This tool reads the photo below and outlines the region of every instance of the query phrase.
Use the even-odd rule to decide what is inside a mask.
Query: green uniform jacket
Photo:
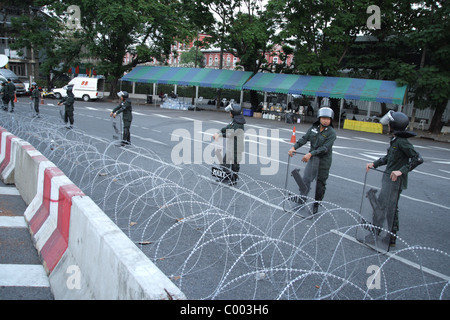
[[[402,135],[406,137],[401,137],[396,135],[392,137],[390,143],[390,147],[388,148],[386,156],[375,161],[374,164],[374,168],[384,165],[386,165],[386,172],[389,173],[398,170],[402,172],[402,189],[407,189],[408,172],[412,170],[417,166],[423,162],[423,160],[418,152],[414,148],[412,144],[408,141],[407,136],[413,136],[413,134],[409,135],[409,132],[403,132]]]
[[[221,131],[223,138],[227,138],[227,151],[228,149],[228,143],[231,143],[230,139],[233,139],[234,147],[234,158],[237,163],[241,162],[242,153],[244,150],[244,124],[246,123],[245,118],[241,115],[235,115],[230,123],[225,127],[221,129]]]
[[[319,157],[320,159],[318,178],[323,181],[327,180],[332,161],[332,147],[336,138],[336,132],[332,126],[328,126],[320,133],[320,122],[315,122],[302,138],[298,139],[298,141],[294,144],[294,148],[298,149],[309,141],[310,141],[310,149],[309,151],[313,157]]]
[[[10,98],[13,98],[16,90],[15,85],[11,82],[10,82],[5,85],[5,89],[4,94]]]
[[[39,89],[35,88],[32,92],[31,97],[35,99],[36,100],[38,100],[40,96],[40,92]]]
[[[68,111],[73,111],[74,109],[74,105],[75,99],[73,95],[69,96],[69,95],[65,97],[59,102],[61,103],[65,106],[65,110]]]
[[[112,110],[112,112],[118,114],[123,113],[123,121],[124,127],[130,128],[129,127],[131,126],[132,118],[132,109],[131,100],[127,99],[126,100],[122,102],[116,107]]]

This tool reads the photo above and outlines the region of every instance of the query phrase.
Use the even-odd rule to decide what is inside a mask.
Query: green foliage
[[[394,80],[401,84],[407,84],[413,91],[413,99],[417,108],[431,107],[436,110],[432,129],[438,121],[450,96],[450,1],[423,1],[387,0],[374,2],[369,0],[269,0],[263,9],[259,0],[124,0],[120,1],[94,0],[38,0],[33,3],[39,7],[45,6],[51,14],[39,15],[34,12],[13,21],[16,40],[15,48],[32,47],[36,50],[45,53],[45,61],[40,68],[49,74],[66,71],[68,65],[74,65],[83,60],[95,65],[97,71],[108,76],[115,81],[138,63],[147,62],[155,58],[163,62],[171,51],[171,43],[195,39],[199,31],[211,35],[206,42],[232,53],[240,59],[240,65],[247,71],[266,71],[331,76],[339,75],[342,69],[350,70],[350,76]],[[71,4],[81,8],[81,29],[69,32],[65,27],[64,13]],[[275,66],[268,65],[264,53],[272,51],[275,44],[282,44],[281,61],[285,60],[287,54],[294,54],[294,63],[290,67],[282,63]],[[381,28],[373,30],[367,28],[367,8],[374,4],[379,5],[381,16]],[[127,52],[133,56],[133,63],[123,65],[123,58]],[[25,1],[22,6],[30,6],[31,1]],[[192,60],[187,53],[183,59]],[[365,37],[365,41],[359,41],[361,35]],[[111,87],[113,93],[115,89],[114,82]]]
[[[186,65],[193,67],[195,66],[200,68],[204,67],[204,62],[205,58],[203,54],[201,53],[199,49],[194,46],[189,51],[185,52],[182,53],[180,59],[180,63]]]
[[[301,74],[324,75],[336,75],[341,66],[341,62],[349,47],[354,41],[357,35],[365,25],[367,17],[363,14],[368,6],[368,1],[336,1],[326,0],[322,1],[284,0],[270,0],[267,7],[268,15],[278,26],[279,31],[276,43],[285,43],[290,45],[294,48],[294,69]]]

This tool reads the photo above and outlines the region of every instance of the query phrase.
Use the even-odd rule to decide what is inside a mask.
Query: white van
[[[87,101],[103,98],[105,80],[103,76],[99,76],[95,77],[76,77],[71,80],[67,85],[73,85],[73,91],[75,98],[80,99]],[[62,88],[57,88],[52,90],[54,93],[56,98],[59,99],[66,96],[66,91]]]

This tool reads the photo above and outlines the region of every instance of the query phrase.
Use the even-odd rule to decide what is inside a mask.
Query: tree
[[[12,50],[17,50],[19,54],[25,54],[21,51],[24,47],[33,49],[34,56],[37,60],[38,56],[45,57],[39,67],[39,71],[47,78],[47,86],[52,87],[52,75],[57,75],[66,71],[72,61],[76,60],[78,56],[80,48],[80,43],[73,38],[68,38],[64,32],[65,30],[64,25],[60,19],[43,12],[41,7],[33,6],[29,0],[22,3],[16,4],[14,8],[17,12],[18,5],[23,15],[16,17],[11,17],[11,27],[3,29],[4,34],[8,34],[16,40],[8,45]],[[10,5],[1,8],[5,13],[13,7]],[[35,73],[33,76],[38,79],[39,74]]]
[[[251,9],[252,3],[248,2],[250,13],[238,12],[235,17],[233,23],[229,25],[229,34],[224,38],[225,48],[239,58],[239,65],[246,71],[250,71],[254,73],[264,69],[271,71],[268,67],[266,58],[266,54],[272,51],[273,46],[271,43],[272,29],[269,25],[270,21],[264,17],[263,13],[257,6],[256,15]],[[252,106],[257,106],[259,102],[257,92],[251,89],[250,94],[250,101]]]
[[[384,1],[380,8],[382,13],[382,27],[377,30],[366,30],[366,35],[371,37],[371,41],[362,44],[356,43],[344,63],[345,67],[356,71],[353,75],[386,80],[396,80],[399,85],[408,85],[410,92],[409,96],[414,105],[411,122],[415,122],[415,110],[429,107],[435,111],[430,125],[429,130],[436,133],[440,131],[440,121],[444,112],[450,96],[450,28],[449,21],[450,11],[448,1],[418,1],[414,3],[407,1],[393,1]]]
[[[111,82],[110,96],[115,97],[118,90],[118,82],[124,73],[140,63],[151,61],[155,58],[162,61],[169,55],[172,43],[178,39],[184,39],[189,34],[185,17],[180,2],[168,0],[151,1],[139,0],[123,0],[119,2],[103,0],[41,0],[35,2],[39,7],[44,8],[50,13],[48,21],[60,26],[53,25],[47,29],[49,33],[57,31],[56,38],[50,34],[46,36],[49,43],[60,36],[64,39],[64,43],[47,44],[45,48],[48,56],[46,63],[52,66],[52,70],[61,65],[59,59],[63,53],[68,55],[66,57],[72,64],[75,60],[72,53],[76,48],[78,61],[88,61],[95,66],[97,71],[108,77]],[[79,28],[71,32],[63,32],[63,27],[67,18],[66,12],[70,5],[79,8],[80,18]],[[41,20],[34,24],[29,24],[28,34],[38,33],[42,28]],[[39,46],[43,41],[38,41],[22,34],[18,36],[33,46]],[[122,60],[127,52],[134,57],[131,63],[124,65]],[[58,49],[62,53],[53,55]],[[83,46],[73,46],[77,43]]]
[[[197,46],[193,46],[190,50],[182,53],[180,59],[180,64],[190,67],[198,67],[203,68],[204,66],[204,59],[205,59],[204,55],[200,52],[198,52],[198,48]]]
[[[331,76],[337,75],[341,67],[342,62],[349,48],[365,25],[367,17],[365,13],[368,6],[368,1],[325,0],[321,1],[307,0],[270,0],[267,7],[268,15],[278,26],[278,43],[284,43],[294,48],[294,72],[301,74]]]
[[[429,107],[435,111],[429,127],[429,131],[435,133],[439,133],[441,128],[441,122],[442,116],[445,111],[450,95],[450,3],[447,1],[421,1],[416,4],[416,19],[411,21],[411,29],[407,36],[412,46],[420,56],[419,63],[409,64],[404,61],[391,62],[390,65],[394,74],[398,77],[398,81],[406,84],[413,89],[412,99],[414,103],[414,108],[423,109]]]
[[[350,47],[366,24],[367,17],[365,13],[370,2],[363,0],[324,0],[320,1],[310,0],[270,0],[267,6],[267,17],[273,20],[279,31],[276,38],[276,43],[282,43],[286,47],[291,48],[294,56],[293,63],[290,67],[286,67],[282,72],[306,75],[339,76],[344,60]],[[335,112],[335,116],[339,117],[339,105],[337,99],[331,99],[331,106]],[[322,99],[319,98],[319,105]]]

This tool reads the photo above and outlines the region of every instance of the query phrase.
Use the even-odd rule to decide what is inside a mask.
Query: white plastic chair
[[[420,120],[418,127],[420,129],[425,130],[425,128],[426,120]]]

